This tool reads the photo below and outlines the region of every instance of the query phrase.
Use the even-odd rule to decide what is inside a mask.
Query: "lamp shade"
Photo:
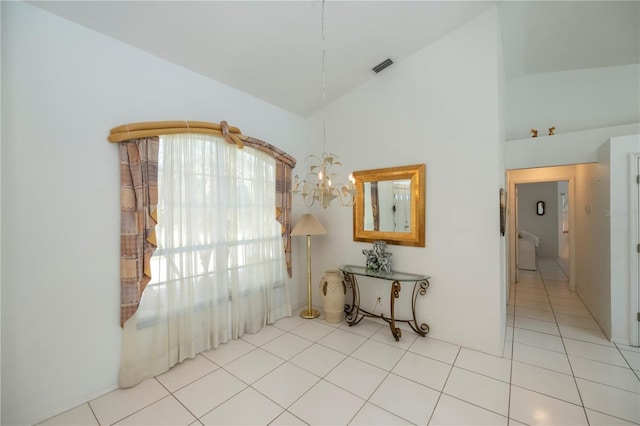
[[[313,214],[303,214],[293,229],[291,233],[292,236],[313,235],[317,235],[326,234],[326,230],[320,223]]]

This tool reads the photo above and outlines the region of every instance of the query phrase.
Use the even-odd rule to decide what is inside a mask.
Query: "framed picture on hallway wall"
[[[504,188],[500,188],[499,197],[499,204],[500,226],[500,232],[501,236],[505,236],[506,216],[506,192]]]

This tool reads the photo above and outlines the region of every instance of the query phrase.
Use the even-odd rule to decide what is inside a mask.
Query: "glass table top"
[[[344,273],[352,274],[361,276],[365,276],[388,280],[395,281],[409,281],[413,282],[418,281],[424,281],[430,279],[430,275],[423,275],[393,271],[388,273],[384,272],[374,272],[362,266],[348,265],[342,265],[339,269]]]

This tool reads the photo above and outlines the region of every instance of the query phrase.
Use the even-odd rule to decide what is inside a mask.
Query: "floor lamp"
[[[326,234],[326,230],[318,221],[313,214],[303,214],[293,229],[291,233],[292,236],[299,236],[306,235],[307,253],[307,280],[308,302],[308,306],[306,310],[301,311],[300,315],[302,318],[311,319],[319,316],[319,311],[312,309],[311,267],[311,235],[319,235]]]

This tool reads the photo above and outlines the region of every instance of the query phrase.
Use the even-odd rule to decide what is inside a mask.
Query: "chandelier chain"
[[[325,30],[324,26],[325,22],[325,0],[321,0],[321,47],[322,81],[322,106],[323,128],[323,152],[327,152],[326,149],[326,114],[325,110],[326,102],[326,74],[325,55],[326,51],[325,42]]]
[[[323,151],[320,157],[313,155],[308,156],[306,160],[313,160],[306,178],[301,182],[297,174],[294,179],[291,191],[293,195],[301,196],[304,205],[309,208],[317,202],[324,208],[328,208],[333,200],[337,200],[342,206],[353,206],[357,192],[355,188],[355,179],[351,173],[346,183],[341,182],[339,176],[331,170],[335,166],[342,166],[335,155],[327,152],[326,146],[327,142],[326,129],[326,71],[325,56],[326,52],[325,33],[325,0],[321,0],[321,43],[322,87],[322,133]]]

